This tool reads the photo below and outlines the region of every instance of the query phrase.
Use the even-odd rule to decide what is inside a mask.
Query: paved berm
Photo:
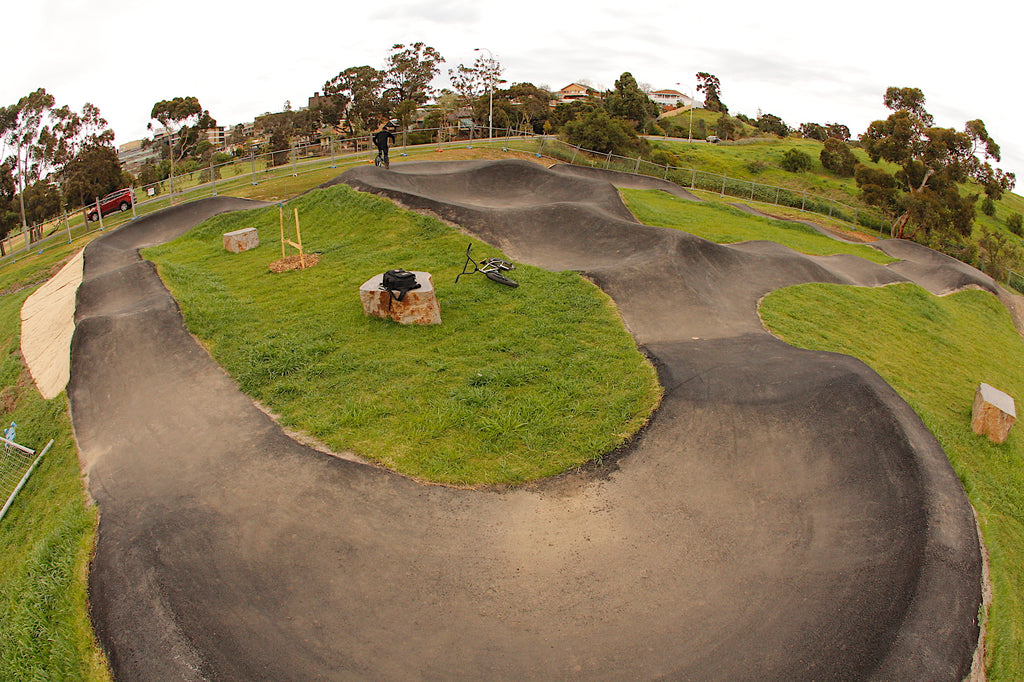
[[[393,473],[320,453],[292,441],[245,397],[184,329],[177,306],[137,248],[171,238],[212,214],[254,205],[225,198],[200,201],[136,221],[88,246],[78,302],[69,393],[84,468],[102,516],[91,580],[93,618],[118,680],[552,680],[686,679],[691,680],[961,680],[968,671],[978,635],[982,561],[971,507],[941,448],[909,407],[871,369],[846,356],[793,349],[764,331],[757,314],[757,300],[770,290],[811,280],[871,286],[911,279],[939,293],[970,284],[996,291],[991,279],[909,243],[879,242],[879,247],[905,260],[888,268],[849,256],[809,257],[767,241],[720,246],[681,232],[638,225],[612,186],[624,177],[514,161],[414,164],[350,170],[338,180],[456,222],[520,262],[583,272],[613,297],[636,341],[658,367],[666,395],[652,422],[610,471],[573,474],[513,490],[464,490],[418,484]],[[338,305],[359,305],[340,292]]]

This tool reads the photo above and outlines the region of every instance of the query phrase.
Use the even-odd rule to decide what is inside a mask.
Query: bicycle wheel
[[[485,271],[484,273],[486,277],[498,283],[514,288],[519,286],[518,282],[509,279],[499,272],[495,271]]]
[[[378,154],[375,159],[374,162],[377,167],[380,167],[384,164],[382,156]]]

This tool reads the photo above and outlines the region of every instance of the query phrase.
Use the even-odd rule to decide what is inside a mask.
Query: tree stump
[[[1005,442],[1016,417],[1014,399],[1007,394],[985,383],[981,383],[976,391],[973,404],[972,415],[972,430],[979,435],[987,435],[991,441],[997,444],[1001,444]]]
[[[401,301],[394,300],[389,291],[380,289],[383,279],[383,272],[368,280],[360,287],[360,297],[364,312],[368,316],[390,319],[402,324],[441,324],[441,318],[439,306],[435,294],[431,274],[426,272],[412,271],[420,288],[407,291]]]
[[[251,227],[222,234],[223,245],[226,250],[235,253],[239,253],[257,247],[259,243],[258,233],[256,227]]]

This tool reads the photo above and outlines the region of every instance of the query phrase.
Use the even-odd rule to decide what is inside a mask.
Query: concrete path
[[[184,330],[176,305],[136,248],[170,238],[214,213],[247,206],[238,199],[203,200],[134,222],[88,246],[79,297],[69,393],[80,451],[102,519],[90,583],[94,619],[118,680],[578,679],[823,680],[831,679],[960,680],[968,670],[978,634],[981,564],[972,510],[940,447],[909,407],[871,370],[849,357],[794,349],[766,334],[755,312],[758,298],[772,289],[810,280],[875,285],[912,278],[942,290],[963,277],[911,245],[888,245],[914,266],[882,267],[851,256],[807,257],[766,241],[721,246],[675,231],[635,223],[607,180],[523,162],[469,162],[354,169],[341,180],[455,221],[520,261],[584,272],[614,297],[632,334],[658,366],[666,397],[653,421],[612,472],[566,476],[514,491],[470,491],[420,485],[386,471],[324,455],[292,441],[247,399]],[[976,272],[972,284],[988,287],[992,283]]]

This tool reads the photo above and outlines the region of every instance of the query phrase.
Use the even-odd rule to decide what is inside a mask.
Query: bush
[[[1019,236],[1024,236],[1024,226],[1022,226],[1022,222],[1024,222],[1024,218],[1018,213],[1013,213],[1007,218],[1006,223],[1009,230],[1013,233]]]
[[[985,196],[981,204],[981,211],[987,216],[992,217],[995,212],[995,205],[993,199],[989,196]]]
[[[856,162],[856,158],[845,142],[836,138],[829,138],[824,142],[824,146],[820,154],[820,162],[824,168],[840,176],[849,177],[853,175]]]
[[[650,162],[663,166],[671,166],[675,167],[679,165],[678,158],[674,155],[663,149],[655,149],[650,156]]]
[[[780,165],[784,170],[795,173],[809,171],[813,166],[813,160],[809,155],[797,149],[791,149],[783,154]]]

